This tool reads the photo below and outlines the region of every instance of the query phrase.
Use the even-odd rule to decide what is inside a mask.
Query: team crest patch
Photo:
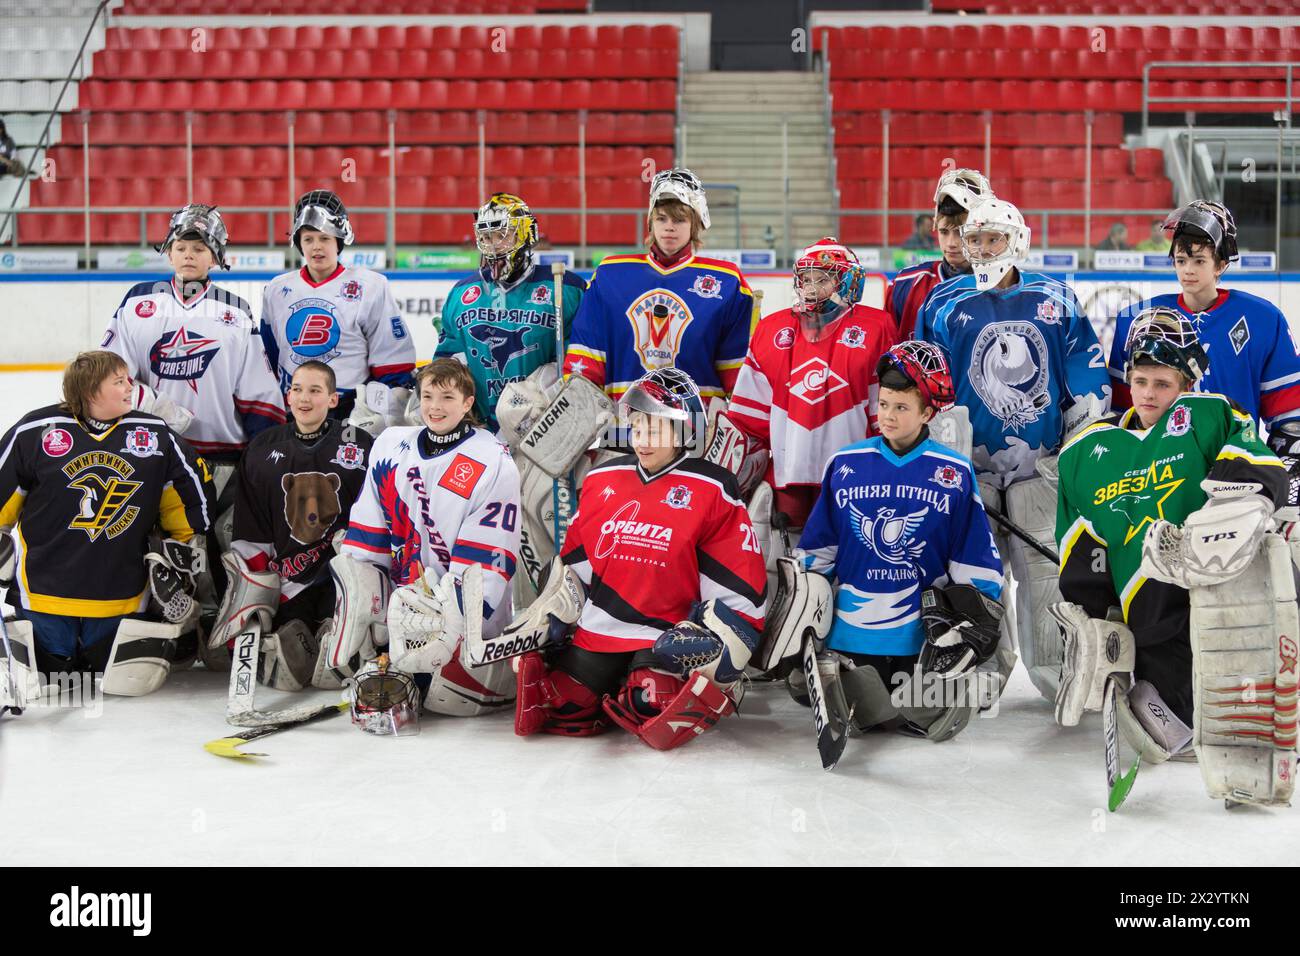
[[[943,487],[948,488],[958,488],[961,484],[961,476],[959,470],[955,467],[951,465],[940,465],[936,470],[931,480]]]
[[[790,394],[811,405],[818,404],[837,391],[848,387],[848,383],[828,366],[825,361],[819,358],[813,358],[791,372],[789,390]]]
[[[156,302],[147,299],[136,304],[135,311],[138,317],[147,318],[153,316],[157,309]]]
[[[1173,409],[1169,417],[1164,435],[1177,437],[1185,434],[1190,430],[1192,419],[1190,409],[1184,405],[1179,405]]]
[[[696,278],[690,290],[701,297],[719,299],[721,298],[721,283],[715,276],[707,274]]]
[[[651,370],[676,364],[686,329],[693,319],[692,313],[683,301],[671,291],[656,287],[644,293],[628,307],[626,314],[632,326],[636,351],[644,369]]]
[[[479,479],[486,470],[486,466],[462,454],[457,454],[455,458],[438,481],[438,486],[450,491],[468,500]]]
[[[156,432],[143,426],[139,426],[130,430],[126,433],[124,451],[132,456],[143,458],[151,457],[158,454],[158,436]]]
[[[1242,316],[1229,332],[1229,339],[1234,348],[1234,353],[1239,355],[1250,339],[1250,334],[1248,325],[1244,316]]]
[[[218,321],[224,325],[229,326],[234,326],[238,320],[235,315],[231,310],[227,309],[219,316]]]
[[[340,291],[340,297],[348,301],[356,301],[360,299],[362,295],[362,288],[359,282],[355,280],[348,280],[342,287]]]
[[[72,448],[72,436],[67,430],[60,428],[51,428],[46,430],[42,437],[42,447],[46,454],[52,457],[61,457],[67,454]]]
[[[332,302],[317,298],[297,300],[291,307],[285,329],[285,336],[298,364],[307,359],[319,359],[336,349],[341,338],[341,331]]]
[[[150,349],[150,366],[155,375],[161,380],[185,381],[193,392],[197,392],[197,383],[217,354],[220,348],[218,340],[209,338],[199,333],[190,333],[182,326],[173,332],[165,332]]]
[[[1061,320],[1061,310],[1057,303],[1053,301],[1048,300],[1038,303],[1037,310],[1037,318],[1047,324],[1060,324]]]
[[[865,331],[860,327],[855,325],[844,329],[838,342],[850,348],[860,348],[864,347],[865,341]]]
[[[482,294],[482,287],[478,285],[472,285],[462,292],[460,299],[463,305],[472,305]]]
[[[663,501],[663,503],[674,509],[683,510],[689,509],[692,493],[691,489],[685,485],[675,485],[669,489]]]
[[[365,452],[355,442],[344,442],[337,447],[335,455],[330,462],[349,469],[359,469],[364,467]]]
[[[545,285],[539,285],[532,290],[531,297],[531,302],[535,304],[548,304],[552,301],[550,288]]]
[[[776,332],[773,341],[774,346],[779,349],[788,350],[792,348],[795,340],[795,333],[793,329],[788,327],[783,327]]]

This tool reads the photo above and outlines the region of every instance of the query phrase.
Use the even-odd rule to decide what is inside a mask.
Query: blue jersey
[[[1003,485],[1034,474],[1034,461],[1058,450],[1063,438],[1064,410],[1086,394],[1109,400],[1110,388],[1101,344],[1071,288],[1041,274],[1021,272],[1016,283],[1007,289],[979,291],[973,275],[960,275],[942,283],[930,293],[918,317],[915,337],[940,345],[949,356],[958,403],[968,408],[973,431],[973,460],[978,469],[994,473]]]
[[[1220,290],[1217,300],[1204,312],[1194,313],[1187,308],[1180,294],[1162,294],[1127,308],[1118,315],[1109,360],[1109,370],[1114,390],[1114,409],[1131,408],[1131,396],[1124,377],[1127,339],[1134,317],[1145,309],[1158,306],[1173,308],[1190,319],[1209,360],[1209,369],[1194,390],[1223,394],[1271,429],[1279,422],[1300,417],[1300,353],[1284,315],[1272,302],[1238,290]]]
[[[609,256],[599,264],[574,320],[573,335],[565,360],[564,374],[581,374],[603,388],[615,401],[645,372],[673,365],[692,376],[706,402],[712,397],[729,398],[747,353],[753,304],[752,292],[737,267],[725,261],[691,256],[671,268],[663,268],[646,254]]]
[[[841,449],[826,466],[819,496],[800,538],[805,567],[837,579],[836,613],[827,645],[834,650],[875,655],[914,655],[920,652],[924,637],[920,616],[921,592],[936,583],[970,584],[997,600],[1001,596],[1002,562],[991,533],[970,460],[927,437],[901,458],[894,453],[880,435]]]

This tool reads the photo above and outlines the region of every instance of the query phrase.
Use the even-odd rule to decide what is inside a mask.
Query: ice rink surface
[[[1300,817],[1295,810],[1233,809],[1207,798],[1195,764],[1144,765],[1122,810],[1107,814],[1100,719],[1092,714],[1077,729],[1056,728],[1050,708],[1018,668],[995,714],[975,721],[956,739],[937,745],[882,732],[851,740],[836,771],[821,771],[809,714],[776,685],[754,684],[740,714],[677,751],[661,754],[617,730],[597,738],[515,737],[508,714],[461,720],[425,715],[418,737],[382,740],[359,732],[345,716],[256,741],[242,749],[270,754],[251,762],[222,759],[204,752],[203,742],[238,732],[224,724],[226,677],[200,668],[173,676],[161,691],[146,698],[87,700],[81,708],[30,708],[21,718],[0,717],[0,864],[91,865],[465,864],[964,864],[1187,865],[1244,866],[1293,864],[1300,841]],[[24,412],[59,398],[56,373],[0,374],[0,403],[6,428]],[[292,696],[259,689],[258,707],[291,706],[332,697],[321,690]]]

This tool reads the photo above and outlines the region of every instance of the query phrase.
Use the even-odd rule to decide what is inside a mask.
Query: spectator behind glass
[[[21,177],[25,174],[25,168],[18,158],[18,148],[13,138],[8,135],[4,121],[0,118],[0,176],[9,175]]]
[[[1106,238],[1094,248],[1098,250],[1129,250],[1127,227],[1122,223],[1113,223]]]
[[[1163,229],[1163,218],[1152,219],[1150,236],[1136,245],[1135,249],[1146,252],[1167,252],[1170,242]]]
[[[915,222],[915,232],[902,243],[901,247],[905,249],[937,249],[938,245],[934,234],[935,226],[933,214],[924,213],[917,215]]]

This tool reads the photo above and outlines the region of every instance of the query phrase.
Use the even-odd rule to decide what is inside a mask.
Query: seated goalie
[[[944,352],[933,344],[911,340],[887,350],[878,362],[880,435],[842,448],[826,463],[819,496],[799,541],[800,549],[781,571],[787,586],[774,611],[768,640],[786,646],[763,650],[776,659],[797,653],[804,626],[786,613],[819,603],[796,599],[802,591],[830,590],[829,580],[836,581],[833,621],[813,630],[826,641],[816,660],[831,719],[851,732],[880,727],[940,741],[956,736],[980,710],[997,701],[1016,659],[1001,635],[1003,570],[969,459],[930,438],[928,421],[954,401],[952,380]],[[793,671],[790,686],[795,698],[806,703],[804,686]]]
[[[476,661],[517,657],[516,733],[590,736],[615,724],[656,749],[668,750],[698,736],[734,710],[740,696],[742,673],[757,642],[764,615],[766,576],[757,536],[731,473],[699,458],[706,419],[699,391],[685,371],[667,368],[646,373],[629,388],[620,401],[620,415],[630,426],[634,451],[591,469],[583,485],[579,508],[539,597],[497,640],[484,642],[474,653]]]
[[[227,585],[208,644],[218,660],[229,660],[224,650],[241,630],[256,622],[263,634],[258,664],[258,681],[279,690],[299,690],[312,683],[317,671],[320,627],[334,615],[335,591],[329,569],[333,538],[347,527],[350,511],[364,484],[368,457],[373,441],[368,432],[328,415],[340,400],[333,368],[314,359],[296,367],[287,396],[292,421],[257,434],[239,462],[235,477],[233,542],[222,558]]]
[[[1288,480],[1284,466],[1261,441],[1254,421],[1220,395],[1190,391],[1205,373],[1208,359],[1188,319],[1168,307],[1153,307],[1136,316],[1128,336],[1125,374],[1134,406],[1085,428],[1061,450],[1057,535],[1060,547],[1062,602],[1051,607],[1064,638],[1064,668],[1056,703],[1056,721],[1065,726],[1077,724],[1084,710],[1100,710],[1107,679],[1118,680],[1117,720],[1122,733],[1147,761],[1197,753],[1210,795],[1262,803],[1282,802],[1293,786],[1295,733],[1295,593],[1287,546],[1269,531],[1275,510],[1286,503]]]

